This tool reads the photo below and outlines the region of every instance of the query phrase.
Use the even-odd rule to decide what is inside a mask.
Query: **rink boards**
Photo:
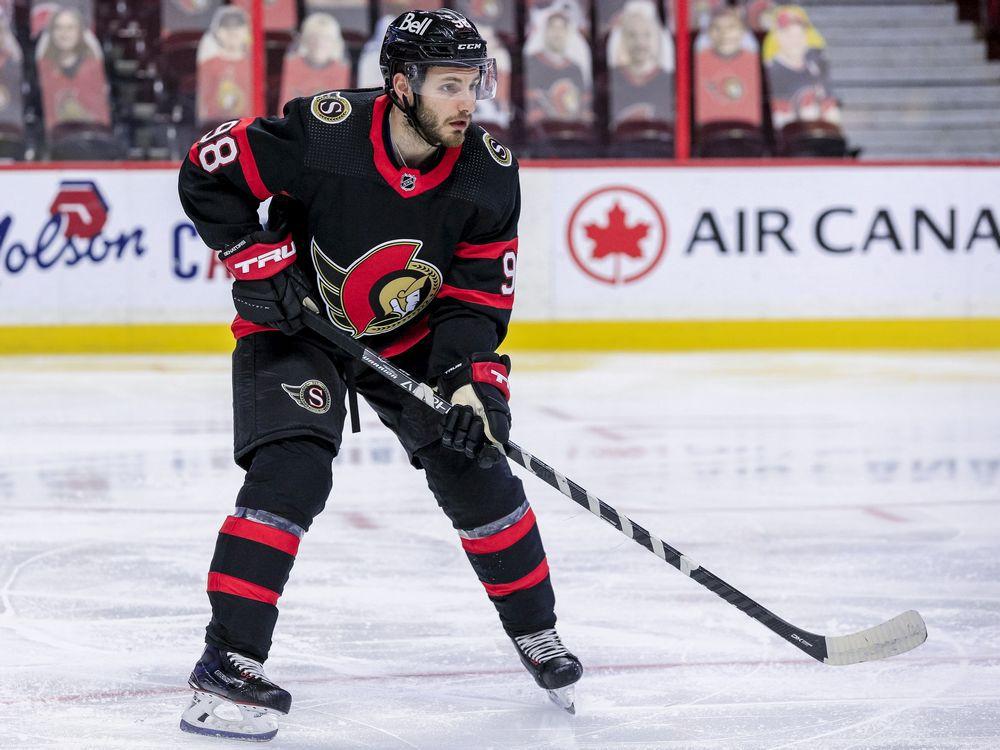
[[[660,163],[532,163],[521,168],[523,194],[512,345],[523,348],[745,348],[1000,347],[1000,168],[995,165],[822,165],[815,163],[689,166]],[[0,174],[5,200],[0,219],[0,351],[199,351],[229,349],[232,311],[227,274],[196,235],[177,199],[175,164],[121,168],[85,165],[72,169],[3,169]]]

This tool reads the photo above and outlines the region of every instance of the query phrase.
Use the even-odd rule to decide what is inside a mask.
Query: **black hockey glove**
[[[509,394],[508,381],[511,361],[508,356],[491,353],[479,353],[450,367],[437,381],[442,396],[453,404],[453,408],[445,415],[442,442],[444,446],[463,453],[484,468],[490,468],[504,457],[502,447],[509,439],[511,416],[508,404]]]
[[[295,264],[297,253],[291,233],[283,226],[276,231],[263,230],[249,234],[230,247],[219,252],[219,257],[235,278],[232,291],[236,311],[245,320],[261,325],[276,328],[288,336],[304,328],[301,320],[302,310],[300,300],[311,292],[311,287],[305,276]]]

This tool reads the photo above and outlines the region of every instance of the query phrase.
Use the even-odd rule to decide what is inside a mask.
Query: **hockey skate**
[[[550,698],[554,703],[570,713],[575,715],[574,691],[575,683],[582,677],[583,669],[581,662],[563,646],[555,629],[546,629],[529,635],[512,637],[512,639],[522,662],[534,678],[538,685],[547,691]]]
[[[290,694],[270,681],[264,673],[261,663],[233,652],[225,652],[209,644],[195,666],[187,682],[195,690],[191,705],[184,711],[180,723],[180,730],[206,735],[253,741],[268,741],[276,735],[278,728],[278,715],[288,714],[291,703]]]

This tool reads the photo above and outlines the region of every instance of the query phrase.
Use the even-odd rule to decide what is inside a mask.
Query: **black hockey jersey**
[[[298,264],[316,284],[332,322],[386,357],[398,355],[430,336],[429,377],[474,352],[494,351],[505,336],[513,302],[520,195],[517,164],[510,151],[474,124],[461,147],[441,149],[436,162],[420,171],[396,164],[388,138],[389,98],[377,90],[327,92],[287,103],[283,118],[251,118],[224,123],[194,143],[180,170],[179,187],[183,207],[207,245],[220,250],[259,228],[258,207],[268,196],[287,195],[301,207],[301,220],[294,226]],[[238,336],[265,329],[237,318],[232,330]]]

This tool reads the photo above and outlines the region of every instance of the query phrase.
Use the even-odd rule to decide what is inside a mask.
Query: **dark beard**
[[[438,146],[455,147],[460,146],[464,143],[465,137],[464,131],[450,142],[446,142],[446,138],[442,136],[441,128],[434,118],[431,112],[421,105],[416,108],[417,124],[420,126],[418,132],[426,141],[429,137],[431,145]]]

